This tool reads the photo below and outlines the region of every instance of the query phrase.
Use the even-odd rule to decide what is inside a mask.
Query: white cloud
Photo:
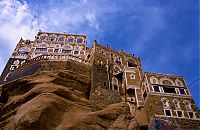
[[[61,32],[65,31],[66,32],[88,33],[93,32],[97,32],[100,26],[96,18],[103,14],[103,8],[101,12],[96,13],[94,6],[97,4],[91,1],[88,6],[88,0],[70,1],[57,2],[56,0],[52,0],[47,3],[43,7],[40,0],[37,4],[37,6],[31,7],[27,3],[26,1],[22,0],[0,0],[0,23],[1,27],[0,32],[0,57],[1,61],[0,66],[0,73],[8,59],[8,56],[10,56],[12,51],[22,36],[25,39],[33,39],[39,29],[41,29],[44,31]]]
[[[1,9],[0,16],[0,23],[1,27],[0,32],[0,71],[1,72],[4,66],[8,59],[8,55],[9,57],[12,50],[13,50],[17,43],[20,39],[20,37],[24,37],[28,39],[33,39],[33,38],[36,33],[37,28],[38,30],[38,24],[37,19],[34,18],[29,9],[29,7],[25,1],[21,2],[20,2],[16,0],[0,0],[0,11]]]
[[[20,37],[21,36],[28,38],[33,38],[35,34],[37,27],[37,19],[34,19],[32,15],[29,11],[29,8],[26,2],[23,2],[23,3],[16,0],[7,0],[3,1],[0,1],[0,7],[1,11],[0,16],[0,21],[1,27],[0,34],[1,36],[0,40],[5,40],[8,42],[5,44],[9,45],[9,48],[13,48],[16,44]],[[0,43],[1,46],[6,43]]]

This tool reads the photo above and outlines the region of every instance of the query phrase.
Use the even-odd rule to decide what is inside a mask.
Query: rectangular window
[[[190,118],[195,118],[194,112],[188,112],[189,119]]]
[[[160,92],[159,86],[153,86],[154,91],[156,92]]]
[[[179,89],[181,95],[185,95],[185,90],[182,88]]]
[[[172,110],[163,110],[165,111],[165,115],[168,116],[172,116],[171,111]]]
[[[46,52],[47,50],[47,48],[36,48],[36,52]]]
[[[176,111],[177,117],[183,117],[183,111],[177,111],[177,113]]]
[[[176,94],[175,88],[169,87],[163,87],[164,92],[167,93],[172,93]]]
[[[79,54],[79,51],[74,51],[74,54]]]
[[[55,49],[54,52],[57,53],[59,52],[59,49]]]
[[[62,50],[63,53],[67,54],[71,54],[71,50]]]
[[[63,42],[64,41],[64,37],[60,38],[59,37],[58,41]]]

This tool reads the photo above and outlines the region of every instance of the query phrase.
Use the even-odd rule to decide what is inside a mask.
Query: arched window
[[[160,83],[164,85],[175,86],[175,84],[171,79],[167,78],[161,78],[160,81]]]
[[[113,68],[113,74],[116,75],[120,73],[121,72],[121,68],[117,65],[114,65]]]
[[[113,77],[112,80],[113,91],[114,90],[119,91],[119,87],[117,78]]]
[[[127,60],[128,64],[128,67],[137,67],[137,64],[135,60],[133,59],[129,59]]]
[[[57,53],[59,53],[61,45],[60,44],[56,44],[54,48],[54,52]]]
[[[64,45],[63,49],[73,49],[73,47],[69,45],[65,46]]]
[[[70,43],[74,43],[74,37],[72,36],[70,36],[67,38],[67,42]]]
[[[83,43],[83,38],[82,37],[78,37],[77,39],[77,43]]]
[[[192,109],[191,104],[189,100],[184,100],[183,102],[185,105],[186,110],[191,111],[192,111]]]
[[[62,46],[60,44],[56,44],[55,47],[56,48],[60,48]]]
[[[62,42],[66,41],[65,40],[65,36],[61,35],[59,37],[58,35],[57,41]]]
[[[67,45],[62,48],[62,52],[65,54],[72,54],[72,52],[73,46],[69,45]]]
[[[50,35],[48,39],[50,40],[48,41],[56,41],[57,37],[55,34],[51,34],[53,35]]]
[[[17,56],[22,57],[24,58],[28,56],[29,50],[29,48],[27,47],[22,47],[20,48],[19,49],[19,50],[17,54]]]
[[[20,49],[19,47],[19,52],[29,52],[29,48],[27,47],[21,47]]]
[[[36,45],[37,47],[36,48],[36,52],[47,52],[47,50],[48,44],[44,43],[38,43],[40,44]]]
[[[176,86],[183,87],[183,83],[178,79],[175,80]]]
[[[163,80],[162,84],[168,85],[172,85],[172,83],[168,80]]]
[[[159,84],[158,79],[153,76],[151,76],[150,79],[151,84]]]
[[[169,103],[169,102],[166,98],[162,98],[161,100],[163,104],[163,108],[170,108]]]
[[[49,35],[45,34],[41,34],[40,36],[40,40],[43,41],[47,40],[47,36]]]
[[[20,61],[19,63],[19,60],[15,60],[13,63],[13,65],[19,65]]]
[[[181,109],[180,105],[180,101],[176,99],[174,99],[173,102],[176,110],[177,110]]]

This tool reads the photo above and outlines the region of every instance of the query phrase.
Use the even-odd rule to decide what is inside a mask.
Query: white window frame
[[[162,98],[161,101],[163,104],[163,108],[165,109],[169,109],[170,107],[169,100],[165,98]],[[166,100],[166,104],[164,103]],[[166,105],[166,106],[165,107],[165,105]]]
[[[80,55],[80,50],[74,50],[73,53],[75,55]],[[78,51],[78,54],[75,54],[75,51]]]
[[[168,117],[172,117],[173,116],[172,111],[171,109],[164,109],[164,115]],[[166,110],[169,110],[171,115],[171,116],[166,115]]]
[[[178,94],[181,95],[187,95],[186,90],[183,88],[178,88]],[[180,91],[180,89],[183,89],[185,93],[186,94],[181,94]]]
[[[191,102],[188,100],[184,100],[183,102],[185,106],[186,110],[191,111],[193,111]],[[185,104],[188,103],[187,105]]]
[[[184,111],[182,110],[173,110],[176,112],[176,116],[179,118],[185,118]],[[178,115],[178,111],[182,112],[182,117],[179,117]]]
[[[162,93],[161,88],[160,86],[156,85],[152,85],[152,88],[153,92],[158,93]],[[154,86],[158,86],[159,88],[159,92],[158,92],[154,90]]]
[[[112,90],[120,92],[119,91],[119,82],[117,78],[113,77],[112,80],[112,86]],[[114,85],[118,86],[117,87],[117,90],[114,89]],[[116,83],[113,82],[115,79],[116,81]]]
[[[189,119],[196,119],[196,112],[192,111],[186,111]],[[190,117],[189,112],[193,113],[193,118]]]
[[[175,99],[171,102],[173,102],[176,110],[180,110],[181,109],[180,102],[179,100]],[[176,105],[177,102],[177,107]]]

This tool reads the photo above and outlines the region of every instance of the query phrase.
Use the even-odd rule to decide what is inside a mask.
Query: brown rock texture
[[[0,107],[0,129],[3,130],[81,130],[105,130],[103,129],[115,130],[138,129],[138,123],[136,120],[134,115],[130,113],[130,109],[128,105],[119,98],[108,97],[112,100],[108,100],[102,101],[103,97],[109,95],[109,91],[106,93],[104,89],[95,91],[93,100],[89,98],[90,92],[90,88],[91,84],[90,77],[69,71],[44,71],[38,73],[34,75],[29,76],[7,83],[2,86],[3,90],[2,94],[4,103]],[[113,93],[113,95],[117,95],[117,93]],[[100,98],[98,100],[98,93]]]

